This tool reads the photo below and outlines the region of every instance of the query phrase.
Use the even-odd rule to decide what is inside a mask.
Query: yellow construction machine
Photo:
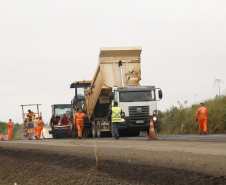
[[[30,132],[32,136],[34,133],[34,124],[35,118],[36,116],[40,116],[42,115],[40,111],[39,110],[39,106],[42,104],[28,104],[26,105],[21,105],[22,109],[23,124],[22,129],[21,135],[26,138],[28,138]],[[28,110],[30,110],[30,115],[29,113],[25,113],[24,111],[24,107],[28,108]],[[36,111],[37,112],[32,112],[35,110],[31,110],[29,108],[31,107],[35,107]]]

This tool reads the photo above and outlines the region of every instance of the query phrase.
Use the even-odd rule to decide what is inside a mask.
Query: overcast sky
[[[141,85],[154,85],[162,88],[164,95],[163,100],[159,102],[159,109],[163,111],[180,101],[183,102],[187,100],[190,105],[195,102],[195,94],[197,94],[196,101],[199,102],[213,97],[218,93],[218,89],[213,86],[214,79],[218,78],[226,82],[226,0],[220,0],[111,0],[23,0],[0,0],[0,121],[7,121],[11,118],[16,122],[22,122],[21,104],[40,103],[44,120],[49,121],[51,114],[51,104],[69,103],[74,95],[74,89],[70,89],[70,84],[77,80],[91,80],[97,67],[100,47],[137,46],[142,46],[141,64],[142,70]],[[222,87],[222,93],[226,91],[226,83]]]

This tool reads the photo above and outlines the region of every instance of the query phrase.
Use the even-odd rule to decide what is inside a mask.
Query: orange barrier
[[[149,135],[149,140],[156,140],[156,137],[153,123],[152,118],[150,121]]]

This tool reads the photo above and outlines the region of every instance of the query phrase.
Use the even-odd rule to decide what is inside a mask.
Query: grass
[[[12,139],[21,139],[21,133],[22,125],[18,123],[15,123],[14,126],[13,130],[13,134]],[[8,135],[8,129],[6,125],[8,124],[4,122],[0,122],[0,134],[4,135]]]
[[[174,106],[164,112],[160,112],[159,114],[160,122],[160,133],[163,134],[191,134],[198,133],[198,131],[199,123],[195,121],[196,114],[198,107],[199,109],[199,104],[195,104],[190,107],[186,107],[186,102],[183,104],[179,102],[178,103],[178,107]],[[208,109],[208,119],[207,123],[208,127],[208,133],[211,134],[225,134],[226,132],[226,96],[221,96],[223,97],[216,97],[213,99],[206,100],[204,103],[206,108]],[[183,124],[183,130],[181,129]]]

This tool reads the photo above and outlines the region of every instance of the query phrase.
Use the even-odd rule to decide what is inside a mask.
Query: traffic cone
[[[149,140],[157,140],[156,137],[153,123],[152,118],[150,121],[149,135]]]
[[[31,136],[31,132],[29,132],[28,139],[28,140],[32,140]]]

